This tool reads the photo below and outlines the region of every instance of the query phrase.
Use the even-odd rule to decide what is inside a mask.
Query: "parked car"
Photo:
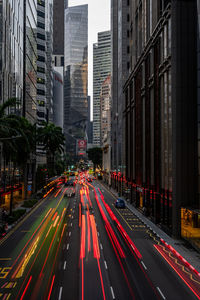
[[[125,208],[125,201],[123,199],[119,198],[118,198],[115,203],[115,207],[118,208]]]

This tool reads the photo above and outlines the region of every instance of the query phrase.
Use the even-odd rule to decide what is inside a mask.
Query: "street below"
[[[180,261],[173,254],[140,220],[136,215],[126,207],[122,209],[115,208],[115,198],[106,186],[99,181],[88,182],[85,177],[76,184],[75,195],[70,195],[66,186],[60,185],[40,201],[38,205],[8,233],[0,242],[0,299],[53,299],[78,300],[147,299],[200,299],[200,278]]]

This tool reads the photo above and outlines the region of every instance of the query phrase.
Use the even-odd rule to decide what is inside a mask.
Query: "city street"
[[[114,197],[99,181],[90,183],[82,181],[82,184],[77,184],[75,197],[64,197],[67,188],[61,186],[42,200],[38,206],[31,211],[0,243],[0,281],[0,299],[65,299],[70,300],[95,299],[200,299],[200,279],[180,263],[160,242],[129,209],[116,209],[114,205]]]

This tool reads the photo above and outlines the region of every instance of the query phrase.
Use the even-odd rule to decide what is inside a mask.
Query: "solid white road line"
[[[148,270],[147,269],[147,268],[143,261],[141,261],[142,266],[143,264],[144,269]]]
[[[62,291],[63,287],[60,287],[59,296],[59,298],[57,299],[61,300],[62,295]]]
[[[65,270],[66,268],[66,260],[64,263],[63,269]]]
[[[108,269],[106,261],[104,261],[105,267],[107,269]]]
[[[157,289],[164,300],[166,299],[159,287],[157,287]]]
[[[112,286],[110,287],[113,299],[115,299],[114,291],[113,290]]]

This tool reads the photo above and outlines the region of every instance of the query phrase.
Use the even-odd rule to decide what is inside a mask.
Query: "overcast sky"
[[[110,0],[69,0],[69,6],[73,6],[77,5],[88,4],[88,65],[89,63],[88,70],[89,73],[88,78],[88,95],[93,96],[93,78],[92,74],[93,68],[92,63],[93,65],[93,43],[97,42],[97,33],[103,31],[110,30]]]

